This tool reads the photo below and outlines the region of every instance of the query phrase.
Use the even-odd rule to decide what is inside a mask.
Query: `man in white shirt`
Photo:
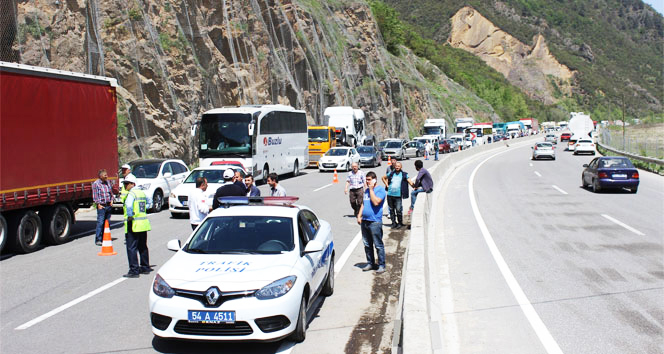
[[[207,204],[206,199],[205,192],[207,189],[208,184],[206,178],[202,177],[198,177],[196,180],[196,189],[194,189],[188,199],[189,212],[190,218],[190,222],[193,230],[195,230],[203,219],[207,216],[211,209]]]

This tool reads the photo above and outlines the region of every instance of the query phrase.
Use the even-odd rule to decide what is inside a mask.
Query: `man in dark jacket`
[[[245,176],[244,181],[246,188],[247,192],[247,196],[251,197],[260,196],[260,190],[256,187],[254,183],[254,179],[252,174],[249,174]]]
[[[396,162],[394,171],[382,177],[383,182],[386,186],[387,190],[387,199],[390,210],[389,212],[392,223],[391,227],[394,229],[398,229],[404,226],[403,221],[403,216],[402,199],[407,199],[409,194],[408,174],[404,171],[402,171],[402,166],[401,162]]]
[[[230,169],[225,170],[223,176],[225,182],[222,186],[218,188],[214,196],[213,203],[213,209],[217,208],[222,205],[219,201],[219,197],[230,196],[246,196],[246,189],[234,183],[234,176],[235,174],[233,170],[229,168]]]

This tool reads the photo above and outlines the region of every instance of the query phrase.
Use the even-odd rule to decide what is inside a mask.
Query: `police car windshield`
[[[221,216],[207,218],[199,228],[184,249],[185,252],[192,253],[224,254],[277,254],[294,250],[293,226],[291,218],[270,216]]]

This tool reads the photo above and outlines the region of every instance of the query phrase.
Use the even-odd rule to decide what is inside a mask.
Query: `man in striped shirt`
[[[104,228],[104,224],[106,220],[110,221],[113,197],[112,186],[108,179],[108,175],[105,169],[98,170],[98,179],[92,184],[93,200],[96,205],[97,213],[97,219],[95,243],[98,247],[102,245],[102,239]]]
[[[358,163],[352,163],[352,170],[348,174],[346,181],[346,184],[344,192],[346,194],[350,193],[350,203],[352,208],[354,212],[354,217],[357,217],[361,206],[363,202],[364,189],[365,185],[365,176],[364,172],[359,170],[359,166]]]

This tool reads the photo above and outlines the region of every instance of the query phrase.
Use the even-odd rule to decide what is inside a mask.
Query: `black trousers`
[[[135,232],[131,231],[132,226],[130,220],[128,223],[128,231],[126,235],[126,247],[129,266],[129,274],[138,274],[142,271],[150,271],[149,252],[147,245],[147,232]],[[140,257],[140,267],[139,264],[139,255]]]
[[[362,188],[359,188],[355,189],[351,189],[349,190],[349,194],[350,204],[354,212],[354,216],[357,217],[358,214],[361,206],[362,206],[363,202],[364,193]]]

